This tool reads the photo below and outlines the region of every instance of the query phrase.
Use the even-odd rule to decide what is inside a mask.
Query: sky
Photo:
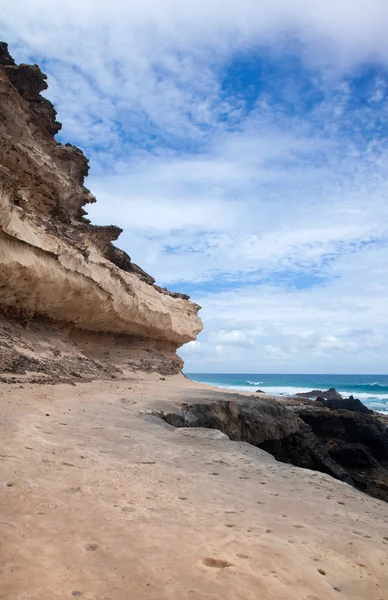
[[[255,0],[50,0],[0,0],[0,38],[9,43],[11,53],[18,62],[37,62],[48,75],[49,89],[44,94],[54,102],[64,128],[56,139],[80,146],[90,159],[91,170],[87,185],[99,201],[89,208],[89,216],[95,224],[116,224],[125,229],[118,244],[162,286],[189,294],[200,306],[205,331],[180,350],[188,372],[295,373],[388,373],[388,2],[384,0]]]

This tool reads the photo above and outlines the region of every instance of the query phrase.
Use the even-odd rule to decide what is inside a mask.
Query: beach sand
[[[154,375],[134,375],[132,379],[67,385],[3,384],[0,389],[0,531],[0,600],[62,600],[75,597],[84,600],[238,600],[386,600],[388,596],[388,505],[325,475],[276,462],[270,455],[249,445],[213,436],[213,432],[175,429],[149,414],[159,406],[180,401],[207,387],[178,376],[161,379]]]

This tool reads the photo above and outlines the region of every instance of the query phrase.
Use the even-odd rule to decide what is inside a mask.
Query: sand
[[[178,376],[161,380],[156,375],[137,376],[125,381],[102,381],[73,385],[2,385],[0,389],[0,600],[62,600],[75,597],[84,600],[235,600],[324,600],[337,599],[362,600],[388,600],[388,505],[325,475],[276,462],[270,455],[244,443],[233,442],[213,432],[175,429],[148,414],[162,403],[175,402],[203,387]]]

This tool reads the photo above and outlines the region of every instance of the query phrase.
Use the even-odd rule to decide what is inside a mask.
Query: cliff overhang
[[[129,346],[138,340],[142,348],[157,349],[171,360],[173,356],[180,369],[182,362],[175,355],[176,349],[195,338],[203,327],[198,315],[199,307],[183,294],[173,293],[156,285],[154,279],[131,261],[127,254],[112,244],[120,236],[121,228],[111,225],[104,227],[92,225],[86,217],[85,205],[97,201],[83,183],[88,173],[88,160],[81,150],[70,144],[62,145],[52,137],[61,129],[53,105],[40,94],[47,87],[46,76],[37,65],[16,65],[5,43],[0,44],[0,310],[7,318],[16,319],[24,325],[41,318],[67,332],[84,331],[128,339]]]

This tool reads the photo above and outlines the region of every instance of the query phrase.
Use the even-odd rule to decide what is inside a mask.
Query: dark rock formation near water
[[[357,412],[367,414],[373,414],[373,411],[367,408],[359,399],[355,399],[353,396],[349,396],[349,398],[330,398],[326,399],[322,397],[318,397],[316,400],[319,404],[327,408],[334,410],[338,409],[343,410],[348,410],[353,412]]]
[[[347,477],[342,479],[351,483],[359,489],[372,495],[388,501],[388,429],[386,424],[381,420],[377,414],[363,406],[361,402],[350,399],[340,401],[328,401],[324,406],[322,401],[295,405],[289,405],[289,409],[301,419],[310,429],[318,441],[322,457],[331,459],[345,471]]]
[[[294,434],[299,430],[300,424],[298,417],[283,407],[280,403],[261,398],[254,399],[238,394],[227,394],[220,392],[211,392],[203,391],[195,393],[192,399],[188,398],[185,403],[173,410],[169,410],[163,413],[164,420],[174,426],[179,427],[203,427],[220,430],[234,440],[243,440],[257,447],[269,439],[274,440],[283,439]]]
[[[159,414],[165,421],[176,427],[203,427],[220,430],[233,440],[248,442],[272,454],[277,460],[298,466],[326,473],[382,500],[388,501],[388,426],[374,413],[360,412],[359,404],[352,399],[343,400],[340,408],[339,400],[334,408],[311,400],[286,399],[280,403],[274,399],[252,398],[238,394],[208,391],[201,391],[190,397],[177,408],[161,410]]]
[[[326,391],[318,390],[312,390],[308,392],[302,392],[295,395],[298,397],[307,398],[311,398],[311,399],[320,397],[329,400],[342,400],[342,395],[334,388],[330,388]]]

